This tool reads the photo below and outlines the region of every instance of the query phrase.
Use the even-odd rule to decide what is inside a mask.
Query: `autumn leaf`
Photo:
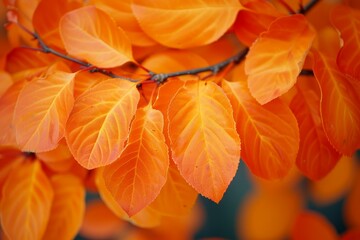
[[[360,122],[360,109],[359,104],[360,100],[352,84],[337,67],[335,60],[326,56],[326,55],[316,51],[314,51],[314,73],[321,90],[321,99],[320,110],[322,119],[322,123],[326,134],[331,144],[341,153],[350,156],[358,149],[360,148],[360,127],[358,123]]]
[[[24,154],[17,149],[12,147],[1,146],[0,149],[0,200],[2,197],[2,190],[7,178],[11,172],[13,168],[17,168],[23,161],[25,157]]]
[[[130,217],[137,213],[151,203],[157,196],[165,183],[169,164],[168,149],[165,143],[165,138],[163,134],[163,127],[164,123],[162,113],[148,105],[147,107],[138,109],[131,126],[128,142],[117,161],[105,168],[103,174],[105,181],[107,187],[121,207],[127,212]]]
[[[122,29],[118,27],[111,17],[104,12],[92,6],[87,6],[72,11],[65,14],[60,21],[60,34],[66,50],[70,55],[84,60],[98,67],[107,68],[117,67],[122,65],[125,63],[133,60],[132,56],[131,43],[126,34]]]
[[[269,26],[275,19],[284,15],[277,10],[269,1],[263,0],[253,0],[244,4],[244,8],[239,12],[235,23],[234,28],[236,35],[241,42],[249,46],[258,38],[261,33],[267,30]]]
[[[291,239],[296,240],[301,240],[305,239],[310,240],[324,239],[329,240],[337,240],[338,238],[336,231],[329,221],[325,217],[318,213],[314,212],[306,211],[299,214],[294,224],[291,235]]]
[[[54,190],[54,200],[52,204],[51,209],[49,221],[47,228],[43,237],[43,239],[61,239],[65,240],[74,238],[79,230],[83,220],[85,209],[85,190],[83,185],[80,179],[73,175],[69,174],[59,174],[53,176],[50,181]]]
[[[360,80],[360,66],[359,62],[360,54],[360,10],[351,8],[343,5],[340,5],[333,9],[330,16],[333,24],[341,33],[341,38],[343,41],[343,45],[338,54],[337,61],[338,66],[341,71],[354,77]]]
[[[233,118],[231,105],[226,96],[219,86],[212,82],[203,82],[195,80],[188,80],[185,85],[178,90],[170,103],[168,111],[169,129],[169,136],[171,144],[172,157],[184,179],[201,194],[215,202],[219,202],[234,176],[238,166],[240,158],[240,140],[235,128],[235,122]]]
[[[50,211],[54,193],[49,180],[42,169],[39,161],[36,160],[32,161],[24,161],[18,168],[14,168],[9,175],[3,188],[3,196],[1,201],[0,210],[2,227],[6,234],[11,239],[21,239],[26,240],[37,239],[41,239],[45,231],[50,215]]]
[[[59,22],[62,16],[66,13],[70,11],[81,7],[82,5],[81,1],[77,0],[66,1],[60,0],[43,0],[39,2],[39,3],[34,13],[32,20],[33,25],[37,32],[41,37],[43,41],[50,46],[58,47],[63,49],[64,47],[60,36],[59,29]]]
[[[223,88],[231,102],[234,112],[234,117],[236,121],[237,130],[242,140],[242,158],[250,169],[252,173],[260,177],[268,179],[275,179],[284,178],[293,166],[295,162],[299,146],[299,132],[296,119],[288,106],[278,99],[264,105],[260,105],[250,94],[245,81],[233,82],[223,81]]]
[[[0,77],[1,81],[0,90],[0,97],[4,94],[9,87],[13,84],[13,82],[12,78],[9,73],[5,72],[7,71],[0,70]]]
[[[134,0],[132,4],[132,9],[135,16],[139,22],[143,31],[156,41],[166,46],[174,48],[188,48],[208,44],[217,40],[225,33],[235,20],[237,13],[242,7],[237,0],[216,0],[198,1],[190,0],[174,1],[160,0],[156,1]]]
[[[335,166],[340,158],[340,154],[333,148],[327,138],[322,125],[320,111],[320,92],[315,80],[312,76],[311,78],[300,78],[297,83],[297,93],[291,102],[290,106],[299,124],[300,138],[303,141],[300,141],[299,151],[296,162],[297,166],[303,173],[305,175],[314,180],[319,180],[329,173]]]
[[[56,148],[60,140],[64,136],[65,130],[65,125],[74,103],[73,94],[73,79],[76,74],[56,71],[43,77],[39,77],[26,84],[20,93],[17,101],[14,113],[14,123],[17,144],[23,151],[38,152],[48,151]]]
[[[245,62],[245,71],[248,76],[248,86],[253,97],[261,104],[265,104],[287,92],[296,82],[298,76],[303,66],[306,57],[315,36],[315,32],[309,24],[304,16],[297,14],[278,18],[270,25],[268,30],[260,35],[256,42],[251,46]]]
[[[74,157],[80,165],[88,169],[91,169],[107,165],[115,161],[119,156],[124,147],[124,144],[128,136],[130,123],[135,113],[139,99],[139,94],[134,83],[119,79],[108,79],[87,90],[76,99],[73,110],[71,113],[66,126],[66,139],[69,147]]]

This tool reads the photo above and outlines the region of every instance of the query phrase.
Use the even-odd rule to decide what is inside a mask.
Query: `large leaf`
[[[220,201],[224,193],[235,175],[240,159],[240,140],[235,127],[231,105],[221,88],[212,82],[206,82],[195,80],[188,80],[184,86],[180,88],[173,98],[169,106],[168,112],[169,126],[169,137],[171,142],[172,158],[177,165],[180,172],[187,182],[195,188],[202,195],[216,202]]]
[[[58,175],[54,175],[50,180],[54,190],[54,200],[51,207],[51,212],[48,225],[44,235],[44,239],[57,239],[61,240],[74,239],[82,223],[85,210],[85,190],[81,180],[73,175],[69,174]]]
[[[104,12],[92,6],[88,6],[74,10],[64,15],[60,21],[60,32],[65,48],[70,55],[85,60],[98,67],[107,68],[116,67],[133,60],[132,56],[131,43],[126,34],[122,29],[118,27],[111,17]]]
[[[238,0],[209,0],[205,1],[201,0],[177,0],[173,1],[163,0],[152,1],[142,0],[133,0],[132,9],[142,28],[145,33],[158,42],[166,46],[176,48],[186,48],[208,44],[217,40],[228,30],[235,20],[237,13],[242,8]]]
[[[131,6],[132,0],[123,0],[119,1],[109,0],[92,0],[92,3],[97,7],[110,15],[114,19],[118,26],[120,26],[126,33],[129,37],[133,45],[142,46],[151,46],[157,43],[144,33],[139,24],[132,11]]]
[[[16,135],[16,142],[23,151],[38,152],[48,151],[56,148],[60,140],[64,136],[65,130],[65,125],[74,103],[73,92],[73,79],[75,74],[68,73],[60,71],[56,71],[43,77],[39,77],[33,80],[23,88],[19,95],[15,109],[14,116],[14,124]]]
[[[151,203],[157,196],[165,183],[169,164],[168,149],[165,143],[165,138],[163,134],[163,127],[164,123],[162,113],[158,110],[152,109],[150,105],[146,107],[138,109],[131,126],[128,142],[119,159],[115,162],[105,168],[103,174],[105,181],[107,187],[121,207],[127,212],[130,217],[137,213]]]
[[[321,120],[320,111],[320,93],[317,85],[314,86],[314,82],[316,85],[316,80],[312,77],[310,78],[300,78],[297,83],[297,93],[291,102],[290,107],[298,121],[301,141],[300,142],[299,151],[296,162],[297,166],[305,175],[314,180],[317,180],[323,177],[333,169],[340,158],[340,154],[335,150],[328,140],[324,131]]]
[[[20,239],[24,240],[41,239],[45,231],[50,215],[51,206],[54,194],[53,189],[47,177],[41,167],[40,162],[36,160],[32,161],[28,160],[22,164],[17,168],[14,168],[9,175],[4,186],[0,209],[2,227],[4,231],[9,239]]]
[[[27,81],[19,81],[11,86],[0,98],[0,144],[3,145],[17,146],[15,132],[14,128],[13,121],[14,112],[17,100],[20,93]]]
[[[253,96],[260,104],[264,104],[280,96],[285,93],[296,83],[297,77],[302,69],[306,57],[315,36],[315,32],[309,24],[303,15],[292,15],[278,18],[272,23],[267,31],[262,33],[255,43],[251,46],[245,62],[245,71],[248,76],[248,84],[250,91]]]
[[[64,48],[60,35],[59,30],[59,22],[62,16],[66,13],[77,8],[81,8],[82,4],[80,0],[65,0],[67,1],[59,0],[42,0],[38,5],[35,11],[32,19],[33,25],[37,32],[41,37],[44,42],[49,46],[54,46],[60,48]]]
[[[271,23],[278,17],[283,16],[269,1],[263,0],[252,0],[243,5],[245,8],[240,11],[238,15],[235,23],[234,28],[236,35],[240,41],[249,46],[257,39],[262,32],[266,31]]]
[[[343,40],[343,45],[341,49],[338,54],[337,63],[341,71],[345,73],[349,74],[356,78],[360,80],[360,65],[359,61],[360,57],[360,9],[353,9],[347,6],[340,5],[333,9],[331,16],[332,23],[334,24],[336,28],[340,31],[342,40]]]
[[[139,99],[139,94],[134,83],[118,79],[108,79],[87,90],[76,99],[73,110],[67,123],[66,130],[66,140],[73,155],[80,165],[88,169],[91,169],[107,165],[115,161],[119,156],[124,147],[124,144],[128,136],[130,123],[135,113]]]
[[[299,146],[299,132],[297,122],[289,107],[281,101],[277,99],[265,105],[260,105],[250,94],[245,81],[237,82],[231,82],[223,81],[223,87],[232,104],[237,125],[237,130],[242,140],[242,158],[254,174],[260,177],[270,179],[276,179],[285,177],[295,163],[296,158]]]
[[[360,100],[353,85],[338,68],[334,59],[330,58],[319,52],[314,51],[314,55],[315,59],[314,64],[314,70],[315,76],[319,84],[321,91],[321,98],[320,111],[321,113],[323,126],[326,134],[333,146],[341,153],[350,156],[358,149],[360,148],[360,106],[359,104]]]

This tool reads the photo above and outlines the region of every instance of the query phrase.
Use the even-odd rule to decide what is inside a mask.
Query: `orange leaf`
[[[295,222],[293,227],[291,239],[296,240],[316,240],[320,239],[327,240],[337,240],[338,238],[336,231],[332,225],[328,221],[325,217],[315,212],[304,212],[299,214]]]
[[[315,32],[309,24],[303,15],[292,15],[278,18],[272,23],[267,31],[262,33],[255,43],[251,47],[245,62],[245,71],[248,76],[248,85],[251,93],[260,104],[264,104],[280,96],[285,93],[296,83],[297,77],[302,69],[306,57],[315,36]]]
[[[221,1],[213,0],[202,1],[184,0],[171,1],[163,0],[152,1],[142,0],[134,0],[132,4],[132,9],[135,16],[138,20],[143,31],[156,41],[166,46],[176,48],[186,48],[209,44],[217,40],[228,30],[235,20],[237,13],[242,7],[237,0],[225,0]]]
[[[190,213],[190,211],[195,204],[198,194],[183,178],[177,169],[175,164],[170,164],[169,171],[167,176],[167,180],[165,184],[160,193],[155,200],[149,207],[163,215],[168,216],[172,216],[176,217],[186,215]]]
[[[3,184],[4,185],[9,174],[12,170],[14,168],[18,167],[25,157],[24,154],[17,149],[10,147],[5,147],[1,146],[0,149],[0,198],[1,200]]]
[[[335,166],[340,158],[340,154],[334,149],[328,140],[325,133],[321,122],[320,109],[320,93],[317,86],[313,84],[315,80],[314,78],[300,78],[297,83],[297,93],[291,102],[290,107],[298,121],[301,141],[300,142],[299,151],[296,162],[299,169],[308,177],[314,180],[319,180],[329,173]]]
[[[163,133],[163,127],[164,123],[162,113],[148,106],[144,108],[138,109],[131,126],[128,142],[117,161],[105,168],[103,174],[105,181],[107,187],[121,207],[127,212],[130,217],[137,213],[151,203],[157,196],[165,183],[169,164],[168,151]]]
[[[139,99],[139,94],[134,83],[119,79],[108,79],[87,90],[76,99],[73,110],[68,120],[66,128],[66,139],[69,147],[73,155],[80,165],[88,169],[91,169],[107,165],[115,161],[119,156],[124,147],[124,144],[128,136],[130,123],[135,113]]]
[[[0,145],[17,146],[13,122],[14,111],[17,100],[20,93],[26,83],[25,81],[20,81],[13,84],[0,98]]]
[[[0,207],[1,221],[3,230],[10,239],[41,239],[45,231],[50,215],[51,206],[54,194],[51,184],[42,169],[39,161],[36,160],[32,161],[27,161],[21,164],[18,168],[14,168],[7,179],[3,189],[3,195]]]
[[[82,71],[78,73],[77,74],[74,80],[74,98],[77,99],[77,97],[87,90],[93,87],[97,84],[104,80],[110,79],[109,78],[109,77],[103,74],[99,73],[92,73],[88,71]]]
[[[64,15],[60,21],[60,32],[65,48],[69,54],[77,58],[83,59],[96,66],[103,68],[109,68],[116,67],[133,60],[132,56],[131,43],[126,34],[122,29],[116,26],[116,24],[109,15],[93,6],[88,6],[74,10]]]
[[[76,75],[60,71],[56,71],[44,77],[38,77],[27,84],[22,90],[19,95],[15,109],[14,116],[14,124],[17,144],[24,151],[37,152],[48,151],[56,148],[60,140],[64,135],[66,121],[72,109],[74,101],[73,96],[73,78]]]
[[[130,218],[127,213],[123,210],[105,185],[103,174],[104,167],[102,168],[97,168],[96,173],[95,182],[102,200],[103,200],[109,209],[117,216],[131,223],[136,226],[143,228],[152,228],[159,225],[161,218],[160,214],[151,209],[149,206],[145,208]]]
[[[259,37],[260,33],[266,31],[271,23],[278,17],[283,16],[269,1],[263,0],[253,0],[244,4],[245,9],[241,10],[238,15],[234,27],[236,35],[240,41],[249,46]]]
[[[64,48],[60,35],[59,30],[59,22],[62,16],[66,13],[77,8],[80,8],[82,5],[81,1],[77,0],[65,0],[67,1],[59,0],[42,0],[38,5],[35,11],[32,19],[33,25],[37,32],[41,37],[44,42],[49,46],[54,46],[60,48]]]
[[[141,28],[131,9],[131,0],[112,1],[106,0],[92,0],[92,3],[97,7],[110,15],[114,19],[118,26],[120,26],[126,33],[130,37],[131,43],[137,46],[151,46],[157,43],[144,33]]]
[[[360,204],[359,206],[360,198],[360,170],[359,165],[356,170],[357,172],[356,178],[354,182],[352,183],[352,187],[346,199],[344,207],[344,215],[347,226],[354,228],[360,229]]]
[[[82,223],[85,210],[85,190],[81,180],[73,175],[69,174],[65,174],[61,175],[55,175],[50,179],[54,190],[54,200],[51,207],[51,212],[47,229],[46,230],[43,239],[63,239],[65,240],[74,238],[79,230]]]
[[[320,110],[322,118],[322,122],[325,132],[331,143],[340,153],[350,156],[358,149],[360,148],[360,112],[359,99],[352,83],[346,79],[342,72],[340,72],[334,60],[319,52],[314,51],[314,73],[321,90],[321,99]]]
[[[0,70],[0,77],[1,81],[0,88],[0,97],[4,94],[9,87],[13,84],[13,81],[10,75],[6,72],[2,70]]]
[[[223,81],[223,87],[232,104],[237,125],[237,130],[242,140],[242,158],[250,169],[252,173],[262,178],[273,179],[284,178],[291,169],[295,162],[299,146],[299,132],[296,119],[288,106],[278,99],[264,105],[260,105],[250,94],[245,81],[237,82],[231,82]]]
[[[336,28],[340,31],[342,40],[343,40],[343,45],[338,54],[337,62],[339,69],[345,73],[350,75],[360,80],[360,66],[359,62],[360,56],[360,10],[351,8],[343,5],[338,5],[331,13],[331,19]]]
[[[173,98],[169,106],[168,112],[169,128],[169,137],[171,142],[172,158],[177,165],[180,172],[187,182],[195,188],[202,195],[216,202],[220,201],[224,193],[235,175],[240,159],[240,140],[235,127],[231,105],[221,88],[212,82],[203,82],[195,80],[188,80],[184,86],[180,88]]]

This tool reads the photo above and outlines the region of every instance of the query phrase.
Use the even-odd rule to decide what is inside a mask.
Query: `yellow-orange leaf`
[[[50,216],[48,225],[44,235],[42,239],[55,239],[62,240],[74,239],[82,223],[84,215],[85,209],[85,189],[80,179],[70,174],[55,175],[50,179],[54,190],[54,199],[51,208]]]
[[[323,216],[318,213],[314,212],[303,212],[299,214],[294,224],[291,235],[291,239],[296,240],[305,240],[303,239],[312,240],[316,240],[320,239],[329,240],[337,240],[338,238],[336,231],[329,221]]]
[[[0,97],[5,93],[8,88],[12,85],[13,81],[9,73],[6,72],[2,70],[0,70],[0,77],[1,81],[0,86]]]
[[[119,156],[124,147],[124,144],[128,136],[130,123],[135,113],[139,99],[139,94],[134,83],[119,79],[108,79],[87,90],[76,99],[73,110],[67,123],[66,130],[66,140],[73,155],[80,165],[88,169],[91,169],[107,165],[115,161]]]
[[[208,44],[217,40],[228,30],[235,20],[237,13],[242,7],[238,0],[209,0],[205,1],[199,0],[176,0],[172,1],[164,0],[151,1],[143,0],[133,0],[132,9],[142,28],[145,33],[158,42],[166,46],[176,48],[186,48]]]
[[[300,142],[299,151],[296,162],[297,166],[303,173],[305,175],[314,180],[320,179],[329,173],[333,169],[340,158],[340,154],[333,148],[327,138],[322,125],[320,113],[320,93],[315,79],[313,77],[309,78],[300,78],[297,83],[297,93],[291,102],[290,107],[298,121],[301,141]]]
[[[54,149],[64,135],[65,131],[65,125],[74,103],[73,92],[73,80],[75,74],[60,71],[56,71],[44,77],[39,77],[33,80],[23,88],[19,95],[15,109],[14,116],[14,124],[17,144],[23,151],[38,152],[48,151]]]
[[[198,191],[202,195],[216,202],[220,201],[223,195],[236,173],[240,158],[240,139],[236,131],[231,105],[221,88],[212,82],[206,82],[195,80],[188,80],[185,85],[178,90],[171,102],[168,109],[169,129],[169,136],[171,143],[172,157],[184,179]]]
[[[15,132],[13,124],[13,118],[15,106],[19,95],[26,82],[24,81],[19,81],[11,86],[1,97],[0,100],[0,144],[2,145],[17,146],[16,141]]]
[[[32,161],[26,161],[17,168],[14,168],[7,179],[3,189],[3,196],[1,201],[0,210],[2,227],[4,231],[9,239],[17,239],[26,240],[41,239],[45,231],[50,215],[50,211],[54,193],[49,180],[42,169],[39,161],[36,160]]]
[[[267,31],[262,33],[255,43],[251,47],[245,62],[245,71],[248,76],[248,84],[250,91],[253,96],[260,104],[264,104],[280,96],[285,93],[296,83],[297,77],[302,69],[306,57],[315,36],[315,32],[309,24],[303,15],[292,15],[278,18],[272,23]]]
[[[132,56],[131,43],[126,34],[122,29],[118,27],[111,17],[104,12],[92,6],[88,6],[74,10],[64,15],[60,21],[60,32],[65,48],[70,55],[85,60],[98,67],[107,68],[116,67],[133,60]]]
[[[231,82],[223,81],[223,87],[230,100],[234,110],[234,115],[237,125],[237,130],[242,140],[242,158],[254,174],[260,177],[270,179],[284,178],[291,169],[295,162],[299,146],[299,132],[296,119],[288,106],[281,101],[277,99],[265,105],[260,105],[250,94],[245,81],[237,82]]]
[[[335,60],[319,52],[314,52],[315,61],[314,64],[314,73],[321,90],[321,99],[320,110],[322,118],[322,123],[326,134],[333,146],[341,153],[350,156],[358,149],[360,148],[360,106],[359,104],[360,100],[352,84],[337,67]]]
[[[331,15],[331,19],[336,28],[340,31],[342,40],[343,40],[343,45],[338,54],[337,62],[339,69],[345,73],[350,75],[360,80],[360,65],[359,61],[360,57],[360,10],[351,8],[343,5],[340,5],[333,9]]]
[[[60,35],[59,30],[59,22],[62,16],[66,13],[82,6],[81,0],[65,0],[67,1],[59,0],[42,0],[38,5],[34,13],[32,20],[34,28],[41,37],[44,42],[49,46],[54,46],[60,48],[64,48]]]
[[[151,105],[138,110],[132,123],[127,144],[118,160],[104,169],[103,176],[107,187],[121,207],[127,212],[130,217],[137,213],[151,203],[157,196],[165,183],[169,164],[168,149],[165,143],[165,138],[163,134],[163,127],[164,123],[162,113],[158,110],[151,108]]]
[[[175,164],[173,163],[170,165],[166,183],[165,184],[160,193],[155,200],[149,207],[163,215],[168,216],[172,216],[176,217],[180,216],[187,215],[195,204],[198,194],[183,178],[180,174]]]

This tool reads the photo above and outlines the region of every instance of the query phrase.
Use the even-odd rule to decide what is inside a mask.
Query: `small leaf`
[[[335,150],[328,140],[324,131],[321,120],[320,109],[320,92],[318,86],[313,84],[317,81],[313,78],[300,78],[297,83],[297,93],[293,99],[290,106],[299,124],[300,138],[301,139],[296,163],[299,169],[308,177],[314,180],[319,180],[329,173],[335,166],[340,158],[340,154]]]
[[[322,119],[322,123],[326,134],[331,144],[341,153],[350,156],[358,149],[360,148],[360,112],[359,97],[354,89],[352,82],[347,79],[342,72],[340,72],[334,60],[319,52],[314,51],[314,73],[321,90],[321,99],[320,110]]]
[[[284,178],[292,168],[295,162],[299,146],[299,132],[296,119],[288,106],[278,99],[264,105],[260,105],[250,94],[245,81],[237,82],[231,82],[223,81],[223,87],[231,103],[234,110],[234,117],[236,120],[237,130],[242,140],[242,158],[250,169],[252,173],[260,177],[268,179],[275,179]]]
[[[138,0],[134,0],[132,6],[133,13],[138,20],[143,31],[156,41],[166,46],[174,48],[188,48],[208,44],[217,40],[228,30],[235,20],[237,13],[242,7],[237,0],[224,0],[220,1],[214,0],[200,1],[188,0],[176,1],[160,0],[154,1]]]
[[[36,160],[32,161],[27,161],[21,164],[18,168],[14,168],[9,175],[3,188],[3,196],[1,201],[0,210],[2,227],[9,239],[20,239],[24,240],[41,239],[45,231],[50,215],[50,211],[54,193],[49,180],[42,169],[39,161]]]
[[[253,97],[261,104],[265,104],[287,92],[296,82],[298,76],[302,68],[306,57],[315,36],[315,32],[309,24],[304,16],[300,14],[282,17],[277,19],[272,23],[267,31],[262,33],[255,43],[251,46],[245,62],[245,71],[248,76],[248,86]]]
[[[144,108],[138,109],[131,126],[128,142],[121,154],[120,158],[115,162],[105,168],[103,174],[105,181],[107,187],[121,207],[127,212],[130,217],[137,213],[151,203],[157,196],[165,183],[169,164],[168,151],[163,133],[163,127],[164,123],[162,113],[148,106]]]
[[[180,88],[173,98],[169,106],[168,112],[169,128],[169,136],[171,143],[172,157],[184,179],[201,194],[215,202],[219,202],[236,173],[240,158],[240,140],[235,127],[235,122],[233,118],[231,105],[221,88],[212,82],[202,82],[195,80],[188,80],[184,86]]]
[[[326,218],[318,213],[309,211],[299,214],[295,222],[292,230],[291,239],[296,240],[305,240],[303,239],[312,240],[324,239],[329,240],[337,240],[338,238],[335,228],[331,224]]]
[[[341,33],[341,37],[343,41],[343,45],[338,54],[337,62],[339,69],[345,73],[350,75],[360,80],[360,66],[359,62],[360,56],[360,10],[351,8],[343,5],[339,5],[333,9],[330,16],[333,24]]]
[[[69,147],[74,157],[80,165],[88,169],[91,169],[107,165],[115,161],[119,156],[124,147],[124,144],[128,136],[130,123],[135,113],[139,99],[139,94],[134,83],[118,79],[107,79],[87,90],[76,99],[73,110],[68,120],[66,128],[66,139]]]
[[[57,239],[61,240],[74,239],[74,238],[79,230],[82,223],[85,210],[85,190],[81,180],[73,175],[69,174],[58,175],[54,175],[50,180],[54,190],[54,200],[52,204],[51,209],[49,221],[46,231],[44,235],[44,239]]]
[[[33,80],[23,88],[19,95],[15,109],[14,116],[14,124],[16,135],[16,142],[23,151],[38,152],[48,151],[54,149],[64,135],[65,131],[65,125],[74,103],[73,94],[73,79],[76,75],[60,71],[56,71],[44,77],[39,77]]]
[[[86,61],[98,67],[105,68],[109,68],[121,66],[125,63],[133,60],[132,56],[131,43],[126,34],[121,28],[119,28],[109,15],[93,6],[87,6],[71,11],[64,15],[60,21],[60,32],[65,48],[69,54]]]

